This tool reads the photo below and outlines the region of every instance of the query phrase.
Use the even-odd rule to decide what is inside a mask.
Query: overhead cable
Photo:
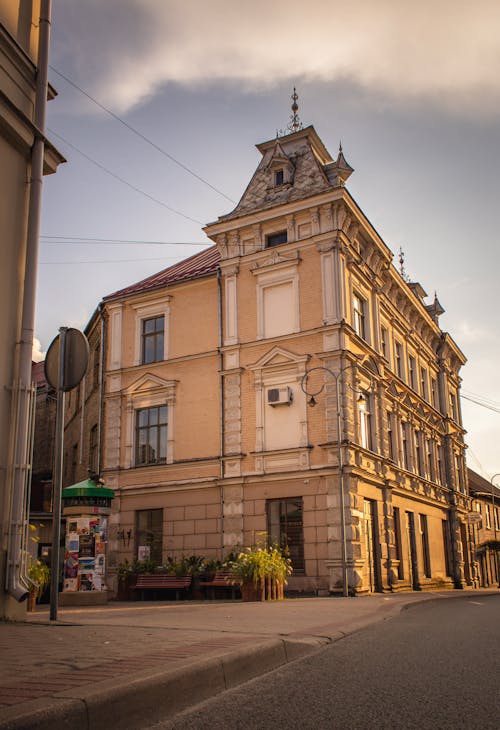
[[[190,216],[175,209],[141,189],[131,183],[110,170],[92,158],[52,129],[49,129],[50,134],[56,137],[66,144],[81,155],[90,162],[105,172],[125,185],[149,199],[165,208],[171,212],[197,224],[204,225],[202,221],[195,219]]]
[[[97,106],[104,111],[121,124],[156,150],[194,177],[225,198],[232,203],[236,202],[223,192],[175,158],[169,153],[147,137],[107,107],[93,97],[86,91],[79,86],[56,68],[50,65],[50,69],[57,74],[73,87],[85,96]]]

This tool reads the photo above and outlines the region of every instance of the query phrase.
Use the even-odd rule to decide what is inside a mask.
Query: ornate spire
[[[406,272],[404,264],[405,262],[405,255],[403,250],[400,246],[399,253],[400,274],[402,278],[406,283],[409,280]]]
[[[287,129],[282,129],[276,130],[276,137],[282,137],[299,131],[303,129],[303,125],[299,118],[298,111],[299,107],[298,102],[298,95],[294,86],[293,90],[293,94],[291,96],[292,103],[291,107],[292,113],[290,116],[290,120],[286,128]]]

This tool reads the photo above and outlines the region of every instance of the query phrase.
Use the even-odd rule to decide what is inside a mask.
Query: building
[[[499,587],[500,580],[499,567],[500,543],[500,489],[469,468],[468,471],[469,492],[471,499],[471,509],[479,515],[478,520],[469,526],[472,553],[471,560],[475,563],[477,570],[477,581],[480,587]]]
[[[0,559],[0,617],[16,618],[24,613],[24,607],[18,603],[26,596],[26,557],[28,509],[27,499],[29,479],[30,415],[33,411],[35,393],[31,385],[31,356],[33,335],[39,219],[40,215],[42,174],[53,173],[63,158],[44,136],[46,100],[55,97],[55,90],[47,84],[49,21],[46,1],[0,0],[0,205],[2,264],[0,271],[0,304],[2,315],[0,322],[0,434]]]
[[[303,129],[295,122],[290,133],[256,146],[263,158],[236,208],[203,229],[215,246],[104,299],[105,345],[103,477],[115,494],[110,530],[110,567],[133,557],[146,547],[159,563],[169,555],[196,553],[220,557],[264,539],[288,546],[294,567],[290,590],[325,593],[415,590],[472,585],[465,516],[468,502],[459,392],[464,355],[438,322],[443,310],[437,299],[428,304],[421,284],[408,282],[394,266],[391,253],[344,185],[352,171],[341,150],[334,161],[312,126]]]

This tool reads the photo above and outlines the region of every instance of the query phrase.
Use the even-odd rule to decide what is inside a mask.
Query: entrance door
[[[414,514],[411,512],[406,512],[406,527],[407,537],[408,559],[410,579],[413,590],[420,590],[419,580],[418,579],[418,564],[416,540]]]
[[[365,554],[366,558],[365,563],[364,578],[364,582],[369,588],[371,592],[380,591],[380,569],[378,545],[378,527],[376,513],[376,501],[364,499],[364,516],[363,521],[365,544]]]

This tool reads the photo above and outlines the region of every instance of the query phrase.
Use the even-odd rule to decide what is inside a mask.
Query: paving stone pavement
[[[500,595],[500,591],[478,591],[384,595],[356,598],[310,598],[251,604],[237,601],[131,603],[125,604],[110,603],[103,607],[60,609],[58,622],[49,622],[48,607],[41,607],[23,623],[0,623],[0,730],[49,729],[76,727],[80,730],[98,730],[111,727],[118,728],[142,728],[145,714],[153,720],[178,711],[193,703],[293,660],[374,622],[387,619],[413,604],[428,600],[458,598],[477,600],[482,595]],[[120,724],[112,713],[119,706]]]

